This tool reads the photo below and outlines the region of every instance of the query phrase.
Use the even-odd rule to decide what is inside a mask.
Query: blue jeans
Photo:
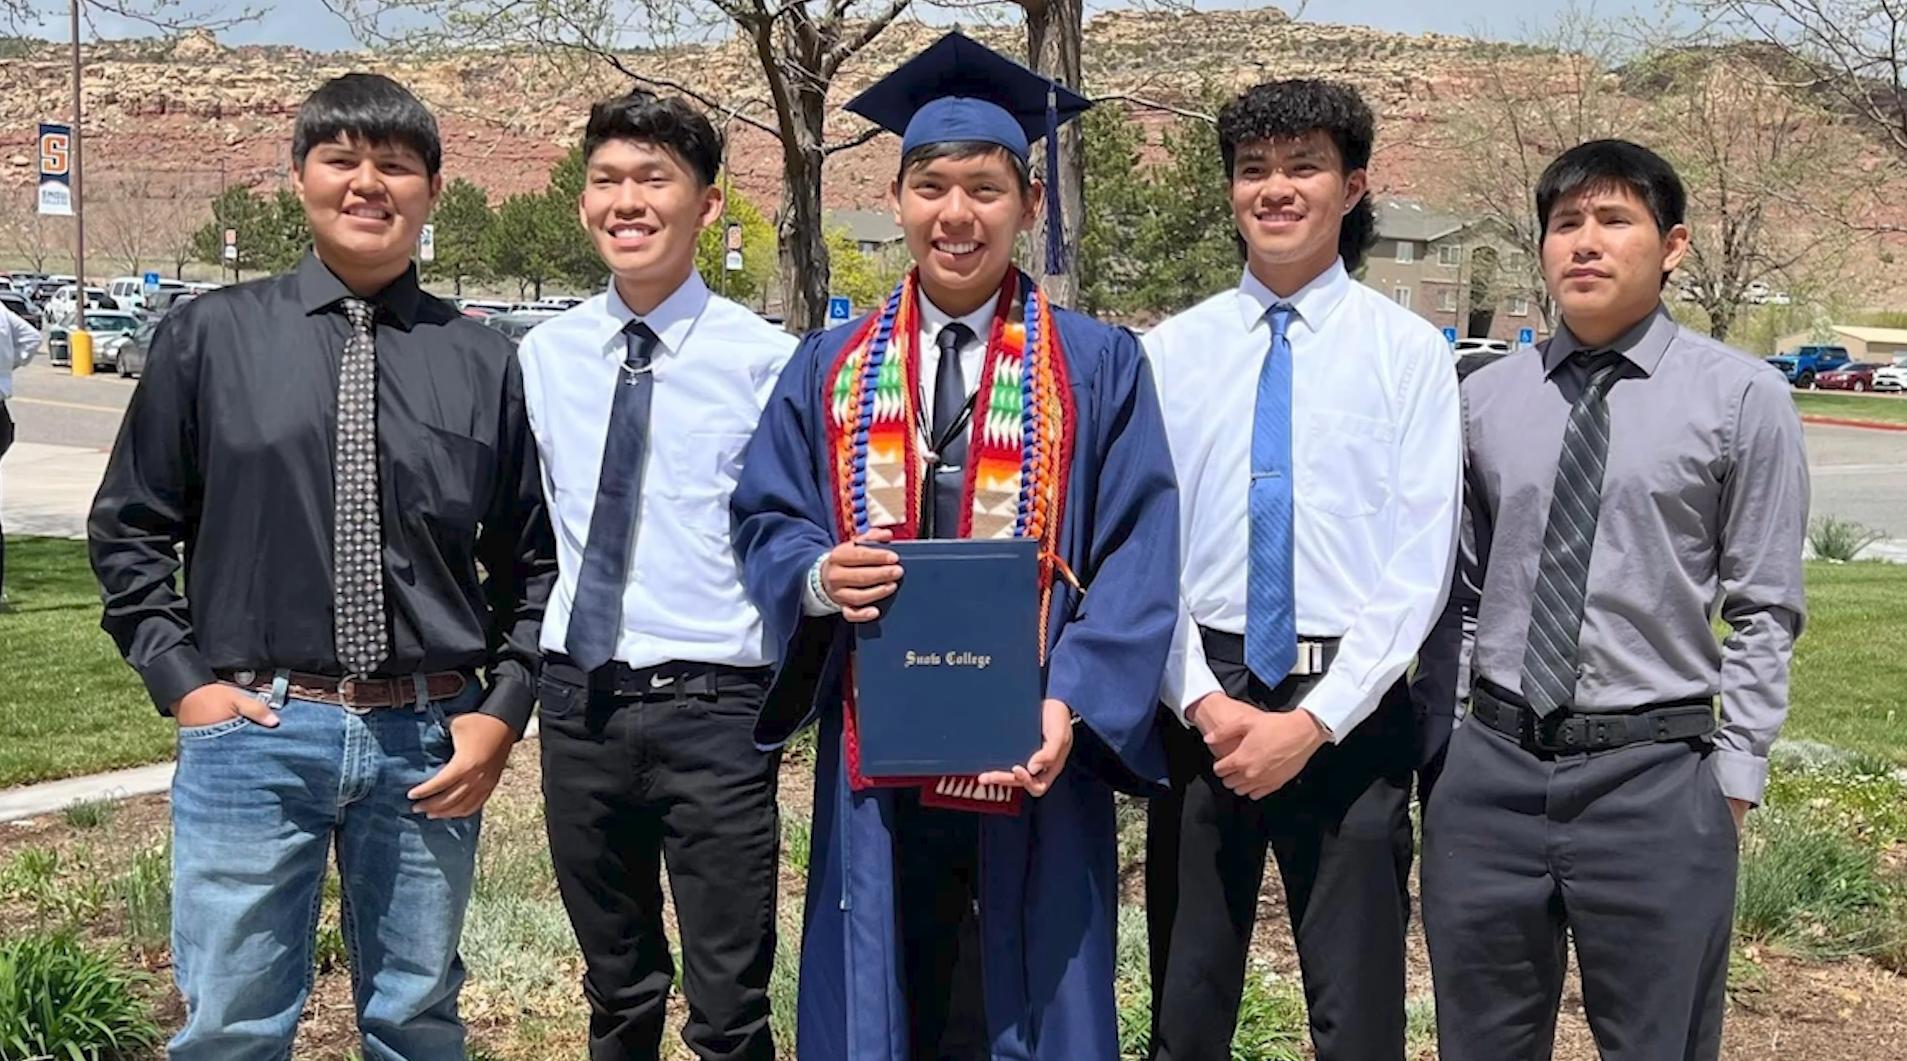
[[[186,1004],[186,1024],[167,1047],[172,1061],[245,1061],[287,1058],[312,983],[315,936],[327,859],[335,842],[342,885],[342,925],[366,1061],[432,1061],[465,1057],[464,1032],[456,1007],[465,969],[456,951],[472,881],[481,817],[435,821],[412,811],[406,792],[439,770],[452,755],[447,719],[478,706],[483,693],[474,681],[462,694],[419,710],[412,706],[354,714],[332,705],[289,699],[279,711],[280,725],[270,729],[241,718],[180,730],[171,799],[173,834],[173,952],[175,979]]]

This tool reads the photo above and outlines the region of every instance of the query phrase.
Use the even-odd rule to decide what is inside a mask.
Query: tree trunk
[[[1083,35],[1083,0],[1021,0],[1026,16],[1028,57],[1033,70],[1077,91],[1081,85],[1081,55]],[[1084,151],[1080,125],[1076,122],[1063,125],[1059,133],[1059,188],[1046,188],[1046,195],[1061,195],[1064,239],[1073,259],[1066,274],[1045,277],[1042,285],[1047,294],[1059,305],[1073,306],[1081,288],[1077,257],[1084,200]],[[1046,212],[1042,210],[1032,241],[1032,260],[1036,277],[1046,273]],[[1043,150],[1055,150],[1050,143]],[[1043,177],[1044,167],[1035,174]]]
[[[824,158],[822,133],[826,110],[825,96],[812,89],[790,86],[790,113],[785,127],[794,133],[784,148],[784,195],[778,223],[785,321],[801,330],[815,330],[826,326],[831,279],[822,201],[822,181]]]

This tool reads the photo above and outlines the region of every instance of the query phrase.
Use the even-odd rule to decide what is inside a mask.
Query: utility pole
[[[71,150],[72,187],[75,225],[76,330],[85,330],[86,289],[87,285],[85,263],[85,203],[82,155],[83,123],[81,85],[80,0],[71,0],[70,15],[72,62],[72,96],[73,116]]]

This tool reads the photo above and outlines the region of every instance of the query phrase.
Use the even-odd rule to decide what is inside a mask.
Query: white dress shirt
[[[23,320],[0,306],[0,401],[10,400],[13,395],[12,375],[15,369],[29,364],[41,346],[42,338],[41,333]]]
[[[1291,345],[1296,628],[1303,638],[1342,638],[1335,661],[1303,703],[1340,741],[1370,714],[1417,654],[1448,593],[1460,510],[1462,463],[1461,414],[1450,346],[1432,325],[1349,277],[1340,261],[1288,299],[1274,294],[1247,270],[1239,285],[1161,323],[1143,338],[1155,374],[1180,490],[1183,557],[1180,618],[1160,695],[1182,720],[1187,707],[1220,687],[1206,661],[1198,626],[1241,635],[1246,624],[1251,439],[1258,377],[1272,338],[1266,311],[1282,302],[1296,308],[1286,333]]]
[[[930,420],[940,360],[938,337],[943,329],[955,323],[964,324],[970,332],[959,348],[965,391],[970,396],[976,391],[984,365],[987,341],[990,336],[997,300],[990,298],[978,309],[957,319],[934,305],[924,292],[918,294],[919,322],[918,346],[921,408],[927,411]],[[812,616],[828,615],[842,610],[839,605],[824,598],[817,590],[818,577],[811,577],[804,586],[803,600],[804,612]],[[817,574],[825,553],[816,562],[812,574]]]
[[[729,500],[740,470],[741,455],[797,340],[740,305],[713,295],[695,273],[643,320],[661,340],[653,359],[653,392],[638,523],[622,601],[622,627],[613,658],[638,669],[680,660],[747,667],[775,662],[758,612],[747,599],[730,541]],[[622,328],[636,317],[611,283],[608,290],[530,331],[519,346],[527,404],[558,547],[559,577],[547,608],[540,645],[547,652],[563,652],[595,502],[615,388],[622,384],[627,347]]]

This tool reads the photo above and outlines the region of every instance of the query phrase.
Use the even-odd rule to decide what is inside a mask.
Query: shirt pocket
[[[1297,504],[1340,517],[1353,518],[1372,515],[1388,504],[1392,493],[1392,447],[1396,431],[1389,421],[1347,413],[1315,412],[1304,415],[1298,424],[1305,437],[1303,466],[1299,470]]]
[[[724,427],[691,430],[687,434],[680,474],[670,484],[670,492],[680,502],[686,524],[691,530],[726,543],[730,536],[729,502],[739,477],[743,453],[752,432]]]
[[[407,472],[413,481],[411,493],[422,501],[422,516],[437,526],[473,533],[487,508],[497,473],[495,451],[487,442],[443,428],[424,423],[423,443],[409,458]]]

